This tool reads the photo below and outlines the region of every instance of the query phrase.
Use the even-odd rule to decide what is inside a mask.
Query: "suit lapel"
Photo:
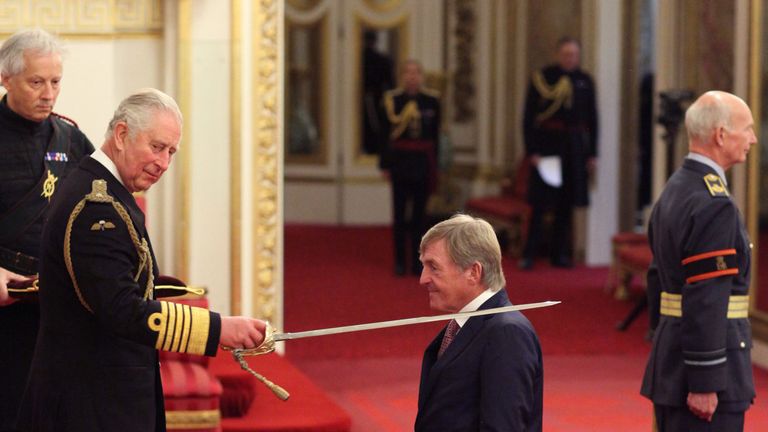
[[[466,322],[442,356],[438,360],[436,356],[445,331],[444,328],[426,350],[423,365],[421,382],[423,390],[420,394],[419,407],[426,403],[433,387],[438,381],[440,375],[444,369],[459,357],[485,325],[486,320],[495,315],[485,315],[487,316],[472,317]],[[483,310],[510,305],[505,290],[501,289],[477,309]]]

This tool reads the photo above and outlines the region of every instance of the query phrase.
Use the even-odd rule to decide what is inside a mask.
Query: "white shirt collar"
[[[103,165],[123,186],[125,186],[120,176],[115,164],[101,148],[97,148],[90,156]]]
[[[723,182],[723,183],[727,188],[727,179],[724,171],[722,167],[710,158],[702,154],[693,152],[688,152],[690,153],[685,157],[704,164],[714,169]]]
[[[488,289],[480,294],[461,309],[460,312],[469,312],[478,310],[479,307],[494,295],[497,293],[489,289]],[[456,318],[455,320],[461,328],[466,322],[470,318],[464,317],[462,318]]]

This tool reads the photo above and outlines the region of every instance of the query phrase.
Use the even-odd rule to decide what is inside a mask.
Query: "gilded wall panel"
[[[3,0],[0,4],[0,34],[10,34],[21,28],[34,27],[41,27],[47,30],[69,36],[86,35],[157,34],[161,33],[163,25],[163,9],[161,0]]]

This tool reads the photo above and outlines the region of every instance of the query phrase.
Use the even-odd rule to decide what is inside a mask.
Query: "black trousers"
[[[421,239],[425,232],[425,216],[427,200],[429,195],[427,179],[401,179],[393,178],[392,182],[393,204],[393,231],[395,264],[405,269],[406,262],[410,259],[412,272],[419,268],[419,247]],[[410,257],[407,255],[410,250]]]
[[[742,432],[744,428],[744,412],[723,412],[716,410],[711,422],[706,421],[697,417],[689,410],[687,406],[681,407],[674,407],[654,404],[654,410],[656,417],[657,426],[659,432]]]
[[[25,389],[34,351],[39,323],[39,305],[35,303],[26,303],[19,302],[0,308],[0,366],[0,420],[0,432],[15,431],[15,426],[18,409]]]
[[[564,185],[559,188],[554,188],[544,183],[534,166],[531,171],[529,182],[529,192],[528,201],[532,208],[531,220],[529,225],[528,236],[522,257],[533,260],[539,253],[543,236],[543,217],[549,211],[554,211],[554,217],[550,242],[550,258],[554,261],[564,257],[571,258],[572,252],[572,223],[573,207],[568,186]]]

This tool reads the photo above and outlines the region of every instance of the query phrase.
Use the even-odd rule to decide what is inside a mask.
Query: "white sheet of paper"
[[[557,188],[562,187],[562,181],[561,160],[559,156],[547,156],[540,158],[539,163],[537,167],[539,174],[544,182],[548,185]]]

